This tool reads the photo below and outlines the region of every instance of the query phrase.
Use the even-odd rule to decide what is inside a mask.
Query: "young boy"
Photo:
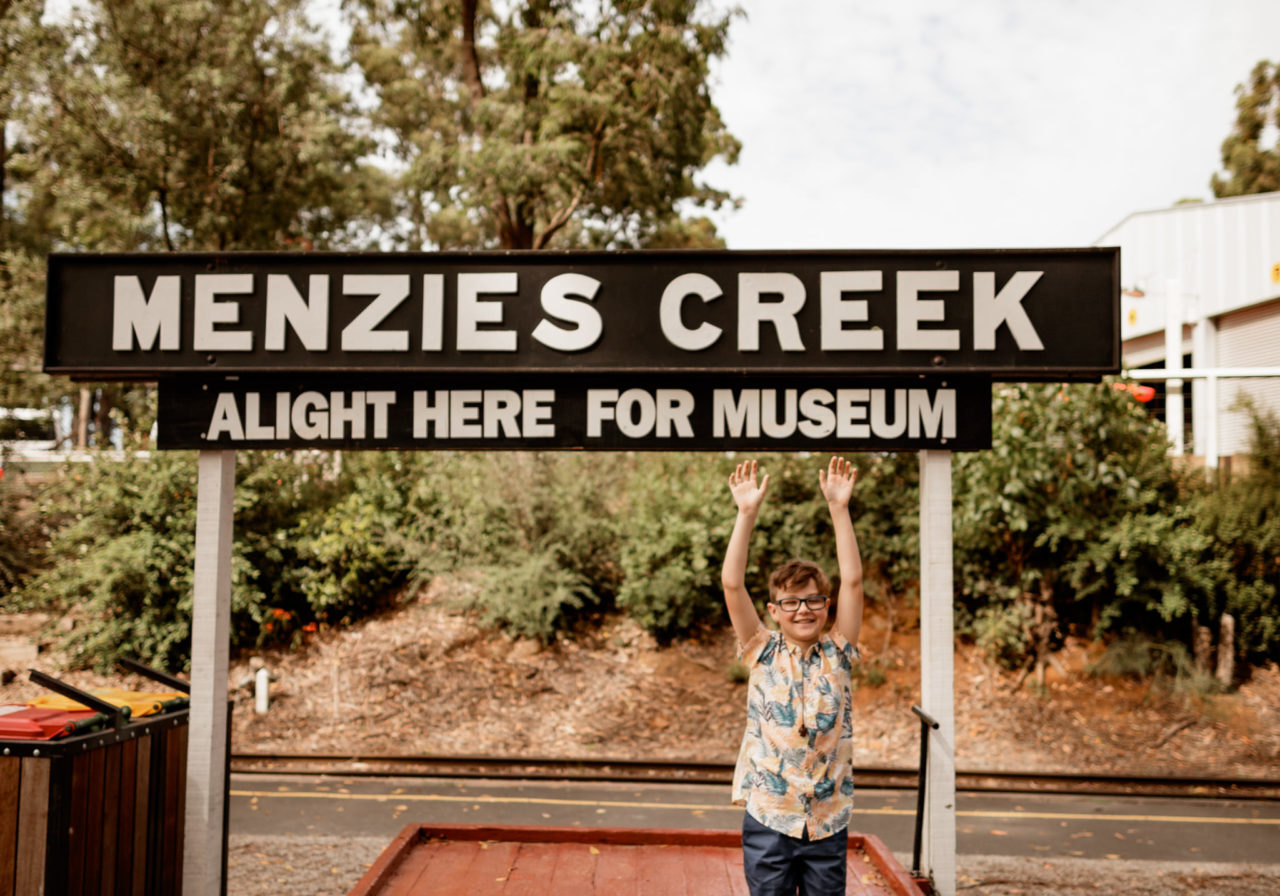
[[[728,480],[738,513],[723,563],[722,580],[728,612],[740,645],[740,657],[750,668],[747,724],[734,775],[733,801],[746,807],[743,829],[744,870],[752,896],[834,896],[845,893],[847,832],[852,806],[852,726],[850,677],[863,613],[862,563],[848,507],[857,471],[843,458],[832,457],[827,468],[819,471],[819,484],[833,521],[840,577],[834,627],[824,634],[831,602],[829,582],[817,565],[796,559],[775,570],[770,579],[768,611],[780,631],[765,629],[744,584],[750,536],[768,486],[768,474],[758,481],[756,461],[739,464]]]

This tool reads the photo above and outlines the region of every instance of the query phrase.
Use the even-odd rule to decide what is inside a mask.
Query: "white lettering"
[[[253,335],[251,331],[214,329],[219,324],[233,324],[239,322],[239,303],[235,301],[217,301],[217,295],[242,295],[251,293],[253,289],[253,274],[200,274],[195,276],[193,348],[198,351],[250,351],[253,346]]]
[[[480,422],[482,395],[481,390],[457,390],[449,392],[450,438],[478,438],[483,436],[483,428]]]
[[[435,438],[446,439],[450,437],[449,424],[449,391],[437,389],[434,393],[434,405],[430,400],[433,394],[421,389],[413,393],[413,434],[415,439],[428,439],[429,425],[434,427]]]
[[[541,292],[541,306],[546,313],[559,320],[574,324],[574,329],[563,328],[546,319],[541,320],[532,332],[532,337],[550,348],[565,352],[586,350],[598,341],[603,331],[603,321],[598,310],[591,304],[601,284],[593,278],[574,273],[556,275],[546,283]]]
[[[300,394],[293,404],[291,415],[292,428],[295,434],[302,439],[312,440],[325,438],[329,435],[328,416],[327,412],[328,404],[324,395],[313,390]]]
[[[987,351],[996,349],[996,333],[1002,324],[1007,324],[1020,350],[1043,350],[1043,345],[1022,304],[1028,293],[1043,275],[1043,271],[1020,271],[1015,273],[999,292],[995,291],[995,276],[993,272],[975,272],[974,277],[974,349]]]
[[[901,389],[893,389],[894,407],[893,421],[889,422],[886,416],[887,397],[886,390],[878,389],[871,394],[871,430],[877,438],[890,439],[900,438],[907,428],[907,404],[905,391]]]
[[[959,272],[954,270],[936,270],[932,271],[903,271],[898,274],[897,289],[898,349],[909,350],[954,351],[960,348],[960,335],[958,330],[940,329],[921,330],[919,324],[926,321],[942,321],[945,316],[945,302],[940,299],[925,300],[918,297],[921,292],[956,291],[959,285]]]
[[[404,352],[409,349],[409,333],[405,330],[392,330],[382,331],[375,329],[408,297],[410,284],[409,275],[343,275],[343,292],[347,295],[372,295],[377,296],[342,330],[341,345],[343,351]]]
[[[839,438],[864,439],[869,437],[870,429],[865,422],[858,422],[867,420],[867,403],[870,397],[870,389],[839,389],[836,396],[837,406],[836,414],[837,418],[836,432]],[[882,393],[884,390],[875,390]]]
[[[954,438],[956,430],[956,394],[954,389],[939,389],[931,402],[929,391],[924,389],[910,389],[908,395],[909,436],[916,439],[922,435],[927,438]]]
[[[615,389],[588,389],[587,394],[587,437],[592,438],[599,438],[602,433],[603,422],[615,419],[615,409],[619,396],[619,391]]]
[[[798,427],[802,435],[808,438],[816,439],[829,437],[836,429],[836,415],[829,405],[835,400],[831,392],[825,389],[808,389],[803,392],[800,398],[799,411],[802,417]]]
[[[275,427],[263,425],[261,421],[261,394],[256,392],[250,392],[245,395],[244,435],[247,440],[269,440],[275,436]]]
[[[659,438],[670,438],[673,428],[677,437],[690,438],[694,435],[690,417],[694,408],[694,396],[686,390],[678,389],[658,389],[656,395],[657,410],[656,433]]]
[[[352,393],[349,407],[346,403],[345,392],[335,391],[330,394],[329,411],[329,437],[334,440],[345,438],[346,428],[350,426],[350,438],[361,439],[365,437],[365,420],[364,393],[359,391]]]
[[[883,282],[882,271],[852,271],[822,272],[820,276],[821,342],[822,350],[869,350],[878,351],[883,349],[883,332],[879,329],[845,329],[845,322],[866,322],[868,318],[868,303],[865,299],[845,300],[843,294],[849,292],[880,292]]]
[[[744,389],[737,392],[731,389],[715,389],[713,393],[713,435],[718,438],[727,437],[737,438],[744,437],[753,439],[760,437],[760,389]]]
[[[664,336],[674,347],[687,351],[701,351],[713,345],[721,335],[722,329],[704,321],[697,328],[689,329],[683,324],[682,311],[684,300],[691,295],[696,296],[705,303],[720,297],[723,293],[718,284],[709,276],[698,273],[687,273],[674,278],[664,290],[660,303],[660,325]]]
[[[225,435],[233,441],[243,441],[244,433],[238,409],[233,395],[229,393],[218,393],[211,423],[206,435],[207,441],[213,441]]]
[[[504,304],[500,301],[482,301],[480,295],[513,294],[518,291],[518,275],[514,272],[497,272],[493,273],[464,273],[458,275],[457,314],[457,350],[462,351],[490,351],[513,352],[517,350],[517,335],[515,331],[496,329],[479,329],[480,323],[493,324],[503,322]]]
[[[615,422],[620,432],[630,438],[639,438],[647,435],[653,430],[656,420],[656,402],[650,393],[642,389],[628,389],[619,396],[615,413]]]
[[[290,395],[286,392],[277,392],[276,397],[275,437],[279,439],[287,439],[290,435]]]
[[[552,390],[523,390],[522,397],[524,410],[523,417],[523,433],[526,438],[550,438],[555,436],[555,425],[550,419],[553,412],[556,393]]]
[[[443,347],[444,276],[437,274],[428,274],[423,276],[422,351],[441,351]]]
[[[483,395],[483,437],[487,439],[502,437],[516,438],[520,436],[519,416],[521,402],[519,394],[512,390],[484,390]]]
[[[180,349],[180,276],[157,276],[149,301],[143,290],[140,278],[136,276],[116,276],[114,280],[112,349],[116,351],[131,351],[134,346],[133,338],[136,334],[138,348],[144,351],[153,350],[158,341],[161,351],[173,351]]]
[[[773,325],[783,351],[803,351],[804,347],[795,317],[805,304],[804,286],[797,276],[787,273],[740,273],[738,279],[739,296],[738,347],[739,351],[758,351],[760,347],[760,329],[762,324],[769,323]],[[763,301],[763,295],[780,295],[781,301]]]
[[[778,398],[778,389],[766,389],[761,391],[761,426],[766,437],[777,439],[788,438],[794,434],[797,424],[797,389],[788,389],[783,391],[784,416],[782,422],[778,420],[777,402]]]
[[[268,351],[285,351],[285,322],[292,327],[303,347],[309,351],[324,351],[328,348],[329,276],[321,274],[309,276],[309,299],[304,300],[290,276],[274,274],[267,276],[264,348]]]
[[[388,435],[388,408],[395,403],[396,393],[392,391],[372,391],[365,393],[365,402],[373,407],[374,414],[373,439],[386,439]]]

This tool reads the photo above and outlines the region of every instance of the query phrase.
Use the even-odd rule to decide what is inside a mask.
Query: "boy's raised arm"
[[[857,471],[850,463],[842,458],[832,457],[827,469],[819,471],[820,490],[827,501],[833,524],[841,585],[838,597],[835,627],[850,643],[856,646],[862,622],[864,600],[863,585],[863,570],[858,546],[849,510],[849,506]]]
[[[760,619],[745,586],[745,578],[751,534],[768,485],[768,473],[757,482],[757,461],[748,461],[738,465],[729,478],[730,490],[737,508],[737,515],[724,560],[722,576],[726,605],[734,630],[740,644],[746,644],[756,633],[760,626]]]

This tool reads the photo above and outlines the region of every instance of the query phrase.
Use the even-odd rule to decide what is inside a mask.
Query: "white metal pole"
[[[1217,467],[1218,461],[1214,416],[1217,412],[1216,395],[1211,394],[1216,390],[1216,378],[1197,378],[1192,381],[1193,411],[1192,417],[1193,447],[1194,453],[1203,457],[1206,468],[1211,470]],[[1217,364],[1216,350],[1217,328],[1213,319],[1202,314],[1203,304],[1202,298],[1197,304],[1197,319],[1192,332],[1192,368],[1211,368]]]
[[[192,623],[191,680],[182,893],[186,896],[219,896],[222,889],[223,860],[224,802],[228,716],[227,712],[234,484],[236,455],[234,451],[200,451],[198,461],[198,485]]]
[[[1166,282],[1165,301],[1166,321],[1165,332],[1166,368],[1174,372],[1183,367],[1182,354],[1183,299],[1181,284],[1178,279],[1171,278]],[[1166,383],[1166,422],[1173,454],[1179,456],[1185,451],[1184,438],[1183,379],[1168,379]]]
[[[1210,375],[1205,378],[1205,384],[1203,405],[1204,409],[1205,433],[1204,437],[1205,445],[1204,449],[1205,467],[1210,470],[1216,470],[1220,464],[1218,425],[1218,376]]]
[[[939,728],[928,733],[930,738],[922,848],[922,868],[932,877],[938,896],[956,896],[956,822],[954,684],[954,650],[951,451],[920,451],[919,455],[920,481],[921,621],[920,625],[922,708],[939,723]]]

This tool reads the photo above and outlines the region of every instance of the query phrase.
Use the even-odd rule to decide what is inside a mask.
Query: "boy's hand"
[[[733,498],[740,512],[754,514],[759,510],[767,489],[769,477],[766,473],[757,484],[757,462],[753,460],[739,464],[729,478],[729,484]]]
[[[851,498],[854,484],[857,476],[857,471],[851,463],[842,458],[833,456],[826,470],[819,470],[820,488],[829,505],[847,506]]]

